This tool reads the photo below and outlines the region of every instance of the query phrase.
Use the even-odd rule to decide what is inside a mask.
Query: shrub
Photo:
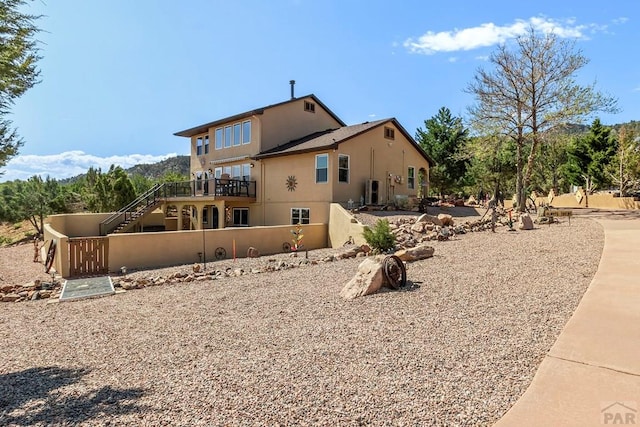
[[[385,252],[393,248],[395,244],[395,237],[391,232],[388,220],[384,219],[378,220],[373,229],[365,227],[363,231],[363,236],[370,247],[377,252]]]

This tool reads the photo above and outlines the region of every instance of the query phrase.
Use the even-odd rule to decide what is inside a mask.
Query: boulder
[[[528,213],[522,213],[520,215],[518,228],[521,230],[531,230],[534,228],[532,219]]]
[[[411,262],[432,257],[435,251],[435,250],[432,246],[424,245],[420,245],[415,247],[406,249],[399,250],[394,254],[397,256],[404,262]]]
[[[438,219],[441,221],[441,225],[444,226],[454,226],[454,221],[452,215],[442,213],[438,215]]]
[[[358,297],[375,293],[382,287],[385,280],[382,268],[382,264],[374,259],[370,258],[366,258],[358,267],[358,270],[356,274],[344,287],[340,293],[341,297],[348,300],[354,299]]]
[[[417,218],[416,222],[421,222],[432,223],[439,226],[442,226],[442,221],[437,217],[427,214],[423,214]]]

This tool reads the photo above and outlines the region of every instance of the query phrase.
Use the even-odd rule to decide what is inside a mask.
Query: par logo
[[[633,401],[615,401],[613,402],[602,402],[601,407],[601,422],[605,425],[638,425],[638,415],[637,402]]]

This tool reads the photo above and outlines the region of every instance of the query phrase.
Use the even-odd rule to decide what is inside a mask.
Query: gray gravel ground
[[[603,244],[602,227],[587,218],[576,217],[567,223],[539,227],[532,231],[470,233],[448,242],[433,242],[435,257],[407,265],[408,278],[414,286],[412,290],[384,293],[345,302],[337,294],[354,274],[361,259],[342,260],[281,271],[207,281],[150,287],[110,297],[55,304],[40,301],[0,304],[0,425],[231,425],[235,426],[282,425],[492,425],[526,389],[542,359],[579,302],[597,268]],[[323,253],[312,251],[309,258],[319,260]]]

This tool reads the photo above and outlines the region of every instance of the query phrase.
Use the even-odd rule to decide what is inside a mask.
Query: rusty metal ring
[[[397,289],[406,285],[406,269],[402,260],[398,256],[394,255],[390,255],[383,259],[383,273],[385,278],[387,282],[392,288]]]
[[[215,259],[217,260],[221,260],[226,258],[226,250],[222,247],[217,247],[215,251]]]

